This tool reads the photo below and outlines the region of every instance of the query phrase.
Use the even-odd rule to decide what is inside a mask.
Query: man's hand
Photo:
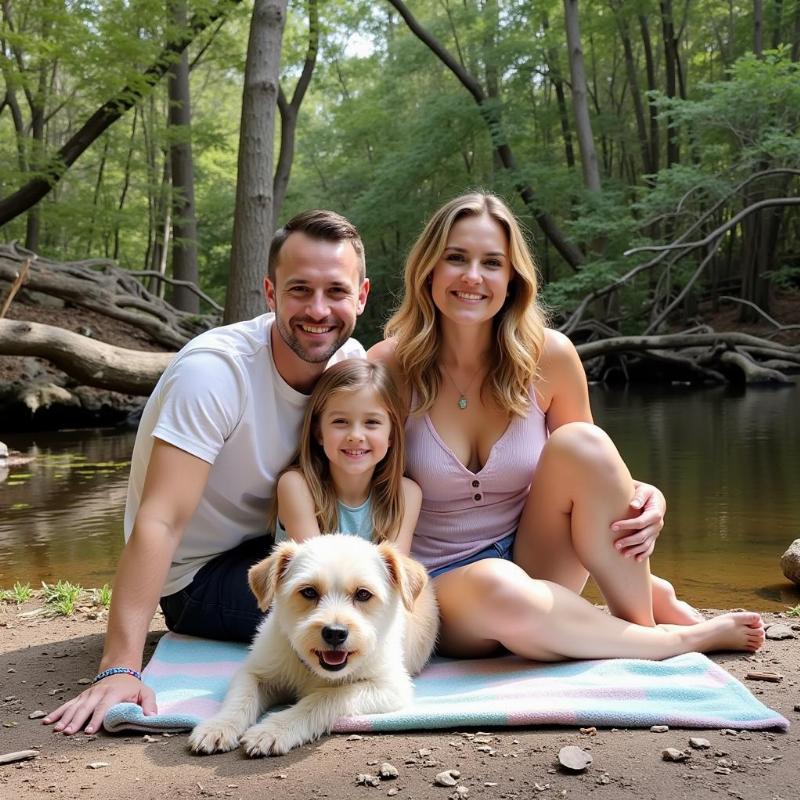
[[[612,523],[611,530],[620,535],[615,542],[615,547],[623,556],[636,558],[638,562],[651,556],[655,546],[655,542],[663,527],[666,508],[666,502],[663,494],[654,486],[634,480],[635,490],[630,506],[635,516]]]
[[[101,726],[106,713],[112,706],[122,702],[129,702],[139,704],[146,716],[158,714],[153,690],[133,676],[121,674],[111,676],[100,681],[65,703],[43,719],[44,724],[55,724],[54,731],[70,735],[79,731],[86,725],[85,730],[87,734],[95,733]]]

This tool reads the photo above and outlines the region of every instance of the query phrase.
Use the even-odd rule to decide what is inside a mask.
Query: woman
[[[693,650],[756,650],[764,641],[760,616],[743,611],[704,621],[691,607],[677,599],[668,583],[650,576],[648,558],[663,522],[664,501],[657,489],[634,482],[610,439],[592,424],[585,373],[574,347],[566,337],[546,327],[537,301],[536,270],[516,219],[497,196],[474,192],[447,203],[433,216],[411,251],[406,265],[404,301],[386,326],[387,339],[373,347],[368,356],[387,364],[406,391],[413,410],[407,422],[407,472],[423,489],[422,509],[411,551],[434,576],[442,617],[441,650],[450,655],[478,657],[502,647],[532,659],[625,657],[662,658]],[[591,573],[609,604],[609,616],[578,596]]]

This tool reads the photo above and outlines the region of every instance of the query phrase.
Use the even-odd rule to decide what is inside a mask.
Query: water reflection
[[[682,596],[701,606],[738,607],[773,610],[800,603],[800,593],[780,574],[779,557],[792,540],[800,535],[800,493],[796,489],[800,475],[800,387],[737,393],[725,389],[695,390],[672,388],[609,390],[593,386],[591,394],[596,421],[610,433],[636,477],[658,484],[670,500],[667,521],[653,560],[653,570],[674,582]],[[16,579],[37,586],[41,580],[69,579],[91,587],[111,580],[122,544],[122,522],[128,466],[135,434],[103,431],[75,431],[24,435],[0,434],[11,448],[38,455],[33,463],[11,468],[0,486],[0,587],[10,586]]]

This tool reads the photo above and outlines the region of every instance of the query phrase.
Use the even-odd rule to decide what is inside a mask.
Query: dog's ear
[[[396,587],[407,610],[411,611],[415,601],[425,587],[428,581],[427,572],[423,566],[416,561],[400,554],[394,546],[387,542],[383,542],[378,547],[388,571],[391,582]]]
[[[278,586],[298,548],[297,542],[291,541],[286,541],[275,547],[270,555],[250,568],[248,575],[248,581],[251,589],[258,601],[258,606],[261,610],[266,612],[271,605]]]

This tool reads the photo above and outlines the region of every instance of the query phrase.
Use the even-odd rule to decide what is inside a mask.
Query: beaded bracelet
[[[142,677],[141,673],[133,669],[125,667],[113,667],[105,670],[96,675],[92,681],[92,685],[110,676],[120,674],[129,674],[141,681]]]

